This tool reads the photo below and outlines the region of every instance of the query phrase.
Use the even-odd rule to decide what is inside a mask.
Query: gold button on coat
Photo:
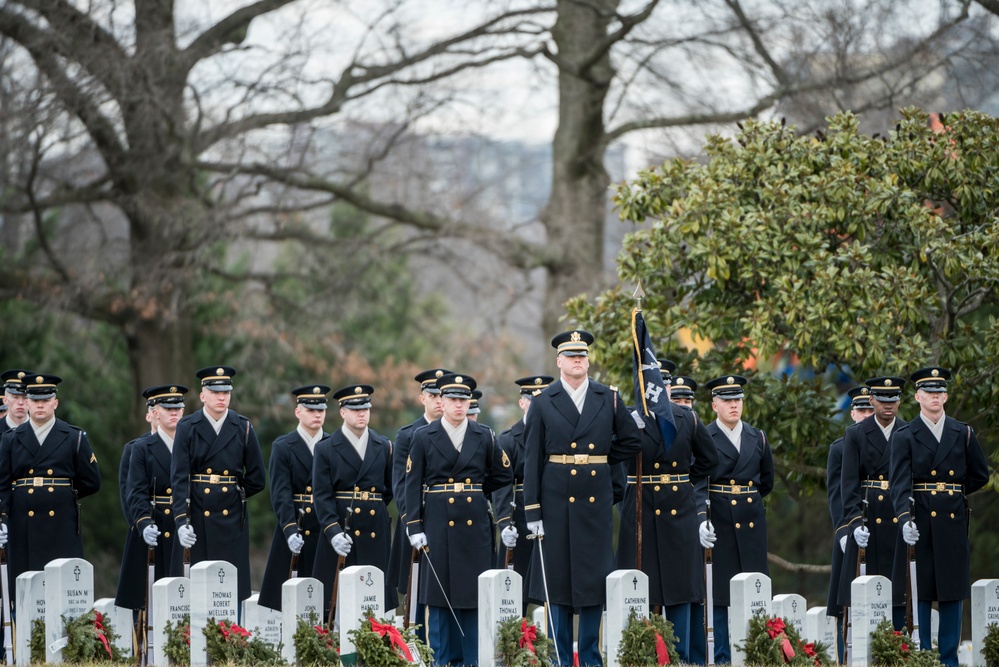
[[[658,517],[661,513],[661,511],[660,509],[656,509],[655,512],[655,513]]]
[[[676,509],[672,509],[671,511],[671,515],[675,516],[677,514],[677,510]]]
[[[34,511],[33,510],[29,510],[28,512],[28,516],[31,517],[35,516],[34,515]]]
[[[452,520],[453,521],[449,521],[448,525],[452,527],[454,526],[454,521]]]
[[[740,523],[736,523],[735,526],[736,529],[740,529],[741,528],[741,524]]]
[[[473,525],[473,522],[470,518],[467,522],[468,527],[469,526]]]

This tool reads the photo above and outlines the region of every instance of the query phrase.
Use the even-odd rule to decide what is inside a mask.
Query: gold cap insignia
[[[17,378],[21,381],[24,377],[25,376],[25,372],[22,371],[17,374]]]
[[[861,393],[864,395],[866,395],[869,393],[869,389],[865,387],[866,388],[863,388]]]
[[[732,384],[735,382],[734,377],[730,376],[727,378],[727,382],[728,384]]]
[[[225,371],[224,370],[224,369],[220,367],[221,368],[217,368],[216,373],[218,375],[223,375]]]
[[[932,376],[935,377],[939,376],[939,372],[937,369],[933,369],[931,373]]]
[[[435,374],[435,377],[439,378],[443,376],[444,375],[443,371],[439,370],[437,370]]]
[[[455,378],[455,382],[461,384],[459,383],[463,383],[463,378],[460,376],[456,376]]]
[[[684,384],[684,380],[681,376],[681,378],[677,378],[677,383],[678,385],[682,385]]]
[[[581,336],[579,332],[574,330],[570,336],[570,340],[573,342],[577,342],[581,341]]]
[[[358,386],[359,387],[355,387],[354,392],[356,394],[361,394],[363,390],[362,387]]]
[[[170,392],[172,393],[176,393],[177,392],[177,388],[175,386],[171,386],[170,388]]]
[[[542,384],[542,379],[540,378],[535,378],[534,383],[535,385],[539,385]]]
[[[889,377],[885,382],[885,386],[892,386],[892,381]]]
[[[321,388],[319,387],[314,387],[313,392],[313,394],[321,394]]]
[[[36,378],[35,382],[40,384],[41,383],[43,382],[44,378],[41,376],[36,376]]]

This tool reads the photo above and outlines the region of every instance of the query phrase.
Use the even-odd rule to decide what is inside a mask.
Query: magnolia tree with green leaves
[[[569,314],[598,337],[597,357],[607,381],[631,387],[629,311],[634,307],[633,289],[640,282],[646,294],[642,306],[660,358],[676,359],[682,372],[704,380],[735,371],[750,376],[746,418],[769,433],[779,473],[791,487],[823,478],[828,443],[841,435],[845,424],[836,407],[833,381],[845,371],[857,383],[878,374],[907,376],[919,367],[936,363],[954,370],[947,412],[986,430],[996,427],[997,377],[999,373],[999,219],[999,120],[978,112],[953,113],[937,119],[915,109],[906,109],[893,131],[879,137],[860,134],[856,116],[846,113],[828,119],[826,128],[806,137],[781,122],[747,121],[735,137],[709,136],[702,161],[675,159],[617,187],[615,200],[623,220],[647,224],[627,237],[619,258],[619,286],[592,299],[580,295],[568,303]],[[682,349],[675,334],[685,328],[714,343],[701,358]],[[772,373],[774,358],[799,362],[795,374]],[[906,400],[901,411],[908,419],[916,414],[915,404]],[[712,418],[705,393],[699,403],[702,416]]]

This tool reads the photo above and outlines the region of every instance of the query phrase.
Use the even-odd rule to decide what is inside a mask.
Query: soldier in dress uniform
[[[697,382],[692,378],[688,376],[674,376],[672,380],[672,386],[670,392],[670,400],[678,405],[692,409],[696,391],[698,387]]]
[[[719,462],[716,447],[705,426],[693,411],[670,403],[677,434],[669,450],[665,451],[662,435],[656,423],[648,423],[638,410],[633,413],[642,431],[642,547],[641,570],[649,576],[650,604],[662,610],[664,616],[673,624],[680,660],[688,662],[692,626],[703,619],[691,619],[691,607],[705,598],[704,564],[699,533],[700,524],[705,522],[708,476]],[[636,517],[637,477],[635,457],[622,465],[627,471],[627,487],[622,507],[617,559],[618,569],[636,568]],[[663,361],[661,369],[667,393],[666,399],[671,399],[671,373],[676,368],[672,361]]]
[[[420,598],[428,607],[428,639],[437,665],[476,665],[478,652],[478,576],[493,566],[493,553],[490,536],[493,531],[487,494],[513,483],[511,460],[497,443],[492,430],[467,419],[466,412],[477,382],[467,375],[451,373],[438,378],[437,386],[443,398],[444,417],[415,432],[406,466],[406,492],[407,526],[411,547],[424,551],[424,564],[421,568]]]
[[[176,529],[172,511],[171,458],[177,426],[184,414],[185,402],[188,387],[180,385],[161,385],[146,389],[142,394],[147,401],[149,412],[157,426],[156,431],[132,440],[127,480],[126,505],[130,526],[125,545],[115,602],[117,606],[137,610],[145,608],[148,549],[155,548],[155,579],[170,575]]]
[[[309,576],[313,570],[320,536],[318,516],[313,501],[313,468],[315,448],[320,441],[328,435],[322,431],[327,412],[327,396],[332,389],[326,385],[315,384],[292,389],[296,404],[294,413],[299,422],[296,430],[281,436],[273,442],[269,463],[270,497],[277,521],[258,599],[260,605],[280,611],[282,600],[282,585],[288,580],[293,554],[298,554],[298,576]]]
[[[398,513],[398,518],[390,558],[390,570],[387,581],[404,596],[408,594],[407,587],[410,570],[412,552],[406,530],[405,487],[406,481],[406,465],[413,435],[419,429],[440,418],[443,413],[443,402],[436,384],[437,380],[452,371],[441,368],[424,370],[413,378],[420,384],[419,400],[423,407],[424,413],[412,423],[399,429],[394,445],[392,485]],[[420,620],[416,632],[420,640],[426,642],[425,613],[425,606],[417,602],[416,618]]]
[[[387,572],[390,554],[391,520],[387,509],[392,497],[392,442],[369,427],[373,386],[361,384],[346,386],[334,392],[333,397],[339,404],[343,426],[317,445],[312,485],[322,538],[319,543],[312,575],[322,581],[327,592],[332,591],[333,579],[339,556],[345,556],[345,566],[370,565]],[[385,609],[394,609],[398,603],[395,589],[386,580]]]
[[[588,350],[594,339],[590,333],[576,329],[556,335],[550,343],[557,351],[556,362],[561,376],[532,400],[525,430],[526,462],[524,476],[525,509],[529,532],[544,538],[532,557],[529,579],[530,598],[539,604],[550,600],[554,631],[560,665],[572,664],[573,612],[579,609],[578,654],[580,665],[602,665],[598,631],[606,595],[605,577],[615,568],[612,542],[614,493],[611,466],[641,452],[641,433],[616,389],[588,379]],[[546,592],[542,570],[542,552],[548,588]]]
[[[527,528],[523,487],[525,459],[524,431],[532,399],[555,380],[551,375],[535,375],[516,379],[515,383],[519,388],[518,406],[523,410],[523,417],[497,437],[497,442],[512,462],[513,484],[497,490],[492,497],[494,511],[499,515],[497,522],[501,530],[502,546],[499,551],[496,568],[506,568],[506,549],[513,549],[513,569],[521,575],[524,589],[522,613],[526,614],[528,603],[528,572],[534,542],[525,539],[529,532]]]
[[[891,495],[904,543],[915,546],[916,574],[919,599],[917,605],[921,649],[931,649],[931,605],[936,600],[939,612],[938,644],[941,662],[950,667],[958,666],[957,648],[960,642],[963,600],[970,596],[970,559],[968,495],[983,487],[989,479],[989,467],[973,428],[946,415],[944,409],[950,370],[939,367],[926,367],[909,376],[916,388],[915,399],[920,406],[920,415],[898,430],[891,450]],[[910,496],[915,498],[915,516],[909,514]]]
[[[481,408],[479,401],[482,397],[484,393],[480,390],[477,389],[472,392],[472,397],[469,403],[467,414],[468,419],[471,421],[478,421],[478,417],[481,412]]]
[[[844,608],[838,603],[840,581],[842,576],[843,558],[848,537],[844,534],[841,538],[835,539],[832,548],[830,585],[827,600],[827,615],[837,618],[837,648],[840,664],[844,655],[843,630]],[[841,488],[841,479],[844,436],[831,443],[827,459],[827,500],[834,533],[842,523],[843,506]],[[854,424],[859,423],[874,413],[870,400],[870,388],[865,385],[852,388],[848,391],[851,402],[850,418]]]
[[[183,574],[183,548],[190,548],[192,564],[205,560],[224,560],[234,565],[238,573],[238,597],[240,602],[250,596],[249,523],[246,500],[264,489],[266,478],[261,451],[253,426],[247,418],[229,409],[235,369],[229,366],[211,366],[196,371],[202,387],[200,394],[203,409],[182,418],[177,428],[172,461],[173,510],[178,527],[172,566],[176,577]]]
[[[129,512],[127,497],[128,489],[128,474],[130,466],[131,448],[134,443],[150,433],[156,434],[158,425],[155,420],[153,408],[148,399],[147,392],[156,388],[151,388],[144,391],[143,396],[147,399],[146,403],[145,420],[150,426],[149,431],[129,441],[123,446],[121,459],[119,465],[118,478],[120,502],[124,517],[128,525],[132,527],[132,519]]]
[[[844,549],[842,570],[839,582],[838,604],[842,607],[850,607],[850,586],[857,575],[858,547],[866,548],[866,574],[892,578],[894,569],[904,567],[904,550],[898,550],[900,528],[894,515],[890,493],[890,466],[892,442],[899,428],[907,423],[896,415],[906,378],[882,376],[868,379],[865,383],[869,389],[874,414],[861,422],[849,427],[844,435],[841,478],[842,514],[835,538]],[[894,629],[902,629],[905,618],[905,599],[904,580],[893,579],[893,620]],[[904,576],[904,568],[898,571]]]
[[[100,490],[101,478],[96,458],[84,431],[57,418],[55,413],[58,406],[57,389],[62,380],[57,375],[34,373],[24,378],[30,419],[0,436],[0,518],[6,518],[0,529],[0,546],[7,546],[9,563],[8,574],[12,599],[16,599],[16,577],[25,571],[42,570],[49,561],[57,558],[84,557],[79,500]]]
[[[25,377],[32,375],[30,371],[15,369],[10,369],[0,374],[0,379],[3,383],[3,408],[6,412],[0,412],[0,435],[9,430],[14,429],[28,420],[28,400],[26,394],[26,385],[24,381]]]
[[[730,579],[743,571],[768,574],[766,521],[763,500],[774,487],[774,465],[768,438],[765,432],[742,421],[744,389],[748,379],[737,375],[728,375],[712,379],[704,385],[712,394],[712,408],[718,417],[706,427],[717,448],[718,463],[710,475],[709,491],[711,500],[712,520],[710,525],[700,524],[701,543],[713,543],[713,583],[714,599],[715,663],[732,662],[728,630],[728,607],[730,603]],[[705,646],[702,624],[694,623],[691,641],[691,662],[702,665],[705,661]],[[693,614],[697,618],[703,616],[703,607],[699,604]]]

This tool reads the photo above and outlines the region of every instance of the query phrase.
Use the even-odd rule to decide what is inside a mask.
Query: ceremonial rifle
[[[289,579],[293,579],[298,577],[298,573],[299,553],[293,553],[291,557],[289,572]],[[303,535],[303,521],[305,514],[304,508],[298,507],[297,510],[298,516],[296,522],[297,531],[299,535]]]
[[[708,665],[714,665],[714,652],[715,645],[713,621],[713,571],[712,550],[710,546],[704,549],[705,577],[705,587],[706,593],[705,602],[704,623],[706,643],[706,660]],[[706,498],[706,517],[709,528],[711,527],[711,500]]]
[[[333,584],[331,589],[330,608],[327,624],[330,631],[333,630],[338,598],[339,577],[341,572],[345,565],[346,557],[338,554],[338,559],[334,574]],[[349,528],[350,520],[353,514],[353,499],[348,507],[343,526],[343,533],[349,537]]]
[[[2,583],[3,644],[5,651],[6,664],[10,665],[14,664],[13,634],[12,611],[8,578],[8,567],[6,547],[5,544],[0,550],[0,577]],[[5,517],[0,517],[0,525],[6,524]]]
[[[908,581],[908,596],[906,608],[906,623],[914,646],[919,648],[918,596],[915,544],[907,544],[908,568],[907,573]],[[909,496],[909,519],[915,527],[915,503],[914,496]]]
[[[155,560],[156,546],[149,546],[147,550],[146,596],[144,609],[140,611],[139,618],[142,629],[142,634],[140,638],[141,654],[140,664],[144,667],[152,664],[152,643],[153,632],[151,610],[153,586],[155,582]],[[154,475],[150,492],[150,517],[153,525],[155,525],[155,511],[156,479]]]
[[[852,649],[852,620],[850,616],[850,606],[844,606],[844,622],[843,626],[844,642],[844,662],[848,663],[848,659]],[[866,576],[867,572],[866,563],[866,548],[858,545],[858,552],[855,577]],[[868,497],[869,489],[865,489],[865,498],[862,501],[862,513],[861,517],[862,525],[867,530],[869,503]]]
[[[185,578],[190,578],[191,562],[191,551],[189,547],[184,547],[183,552],[183,568]],[[191,526],[191,509],[190,486],[190,479],[189,477],[188,492],[188,496],[186,500],[186,524],[189,529]]]
[[[514,551],[515,547],[507,547],[505,555],[505,569],[510,570],[514,570]],[[514,525],[513,520],[515,512],[516,504],[515,500],[510,502],[510,507],[511,525]],[[515,491],[514,496],[515,498]]]
[[[416,616],[418,608],[417,597],[419,584],[420,550],[413,547],[411,554],[409,573],[409,577],[407,583],[407,591],[404,609],[404,630],[417,624]]]

